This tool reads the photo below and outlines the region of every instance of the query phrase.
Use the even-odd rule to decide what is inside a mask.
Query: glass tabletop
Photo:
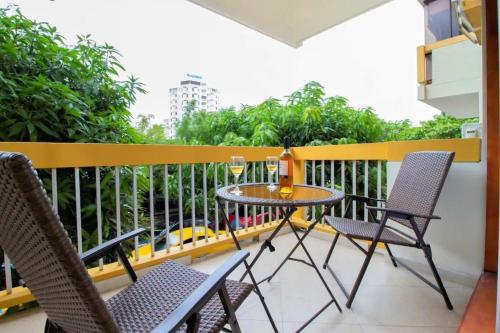
[[[217,196],[221,199],[226,201],[244,204],[268,206],[296,206],[294,207],[321,205],[334,203],[340,201],[344,198],[344,193],[340,191],[318,186],[304,185],[294,185],[292,193],[285,196],[277,189],[272,192],[267,189],[268,183],[252,183],[248,184],[240,184],[239,187],[242,192],[241,196],[230,193],[234,189],[234,185],[224,187],[217,190]]]

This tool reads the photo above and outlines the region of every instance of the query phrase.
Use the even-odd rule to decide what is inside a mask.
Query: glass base
[[[237,195],[241,195],[243,192],[238,188],[235,189],[229,192],[232,194]]]
[[[274,184],[271,184],[267,186],[267,188],[270,192],[274,192],[277,188],[278,187]]]

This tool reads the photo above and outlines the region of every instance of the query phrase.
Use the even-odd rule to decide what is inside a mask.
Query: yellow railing
[[[278,147],[246,147],[161,145],[116,144],[47,143],[7,142],[0,142],[0,151],[13,151],[23,153],[31,159],[35,168],[65,168],[128,165],[151,165],[193,163],[227,162],[231,156],[236,154],[244,156],[247,161],[263,161],[268,155],[278,155],[283,149]],[[298,160],[328,159],[345,160],[380,160],[401,161],[406,153],[421,150],[447,150],[456,152],[455,162],[476,162],[480,160],[480,139],[442,139],[440,140],[426,140],[337,145],[298,147],[293,148],[294,158]]]
[[[451,139],[429,140],[403,141],[375,143],[338,145],[301,147],[293,149],[294,158],[300,160],[373,160],[402,161],[405,155],[410,152],[419,151],[454,151],[456,154],[454,162],[480,162],[480,139],[473,139]]]
[[[223,147],[201,146],[151,145],[91,144],[19,143],[5,143],[0,143],[0,151],[10,151],[24,153],[32,160],[34,167],[41,169],[117,166],[135,166],[194,163],[226,163],[231,155],[243,155],[247,161],[263,161],[268,155],[278,155],[282,149],[273,147]],[[480,139],[451,139],[449,140],[436,140],[393,142],[292,148],[296,161],[294,171],[295,183],[304,183],[304,178],[306,161],[325,160],[378,161],[401,161],[406,153],[414,151],[431,150],[443,150],[456,152],[455,162],[480,162]],[[207,253],[232,248],[232,241],[227,235],[187,244],[182,247],[172,247],[168,251],[158,251],[152,256],[145,256],[131,262],[134,269],[141,269],[160,264],[167,260],[187,256],[195,257]],[[0,290],[0,309],[35,300],[27,288],[15,287],[9,292]],[[123,267],[114,262],[103,266],[89,269],[89,273],[94,281],[101,281],[125,274]],[[276,228],[277,223],[272,222],[239,230],[238,237],[242,239],[255,237]],[[301,227],[308,223],[302,219],[302,211],[294,216],[294,222]],[[318,226],[319,231],[331,232],[327,226]]]

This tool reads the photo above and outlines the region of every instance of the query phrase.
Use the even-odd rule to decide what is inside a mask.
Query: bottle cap
[[[284,147],[285,149],[289,149],[290,147],[290,139],[287,135],[284,139]]]

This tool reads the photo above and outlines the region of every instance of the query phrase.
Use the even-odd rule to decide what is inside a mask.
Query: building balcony
[[[74,206],[75,220],[62,220],[76,248],[80,253],[87,247],[100,244],[114,233],[124,233],[138,226],[149,227],[149,238],[138,240],[130,250],[130,263],[141,275],[166,260],[179,260],[209,274],[234,250],[232,242],[223,225],[213,199],[215,189],[231,183],[227,163],[231,155],[243,155],[247,161],[241,182],[267,182],[267,175],[264,171],[266,155],[279,155],[281,148],[267,147],[225,147],[154,145],[17,143],[0,143],[0,151],[17,151],[28,155],[42,178],[56,211],[66,209],[69,202]],[[294,182],[318,185],[340,189],[347,193],[375,196],[380,199],[387,197],[405,154],[412,151],[433,150],[455,151],[456,155],[435,211],[443,219],[430,225],[426,237],[433,247],[433,255],[455,307],[453,311],[447,310],[440,295],[403,269],[393,267],[383,247],[377,250],[352,309],[344,309],[345,298],[330,274],[323,274],[345,312],[328,309],[311,324],[306,332],[454,332],[458,326],[475,284],[483,270],[484,252],[484,166],[481,160],[481,143],[479,139],[453,139],[292,148],[295,160]],[[281,332],[295,331],[324,303],[327,296],[310,269],[288,262],[272,282],[262,284],[262,289]],[[232,213],[237,236],[253,255],[258,251],[266,234],[276,229],[280,215],[275,209],[249,206],[236,208],[227,203],[226,210]],[[129,283],[122,265],[109,260],[87,270],[106,299]],[[42,310],[37,307],[0,317],[0,332],[28,332],[42,331],[46,318]],[[35,300],[28,289],[21,286],[6,256],[4,290],[0,291],[0,309],[19,307]],[[332,264],[339,267],[340,279],[348,286],[353,283],[364,257],[348,241],[340,243]],[[272,332],[257,296],[251,295],[237,312],[243,332]],[[296,241],[290,229],[284,228],[274,243],[276,252],[266,252],[254,270],[257,277],[263,277],[284,258]],[[323,263],[334,233],[333,229],[321,220],[306,242],[316,263]],[[425,259],[413,249],[398,249],[397,255],[418,268],[426,277]],[[322,207],[298,210],[291,221],[297,228],[306,228]],[[84,221],[90,218],[87,206],[95,207],[96,237],[88,237]],[[369,218],[365,207],[353,205],[352,214],[361,220]],[[350,208],[340,202],[331,213],[339,216]],[[187,235],[199,226],[203,232],[190,239]],[[155,239],[156,231],[166,231],[161,242]],[[243,273],[241,268],[231,276],[236,279]],[[187,201],[198,203],[186,206]]]
[[[452,116],[460,118],[479,117],[480,113],[479,99],[481,83],[481,47],[473,43],[464,34],[432,43],[417,47],[418,89],[418,99]]]

